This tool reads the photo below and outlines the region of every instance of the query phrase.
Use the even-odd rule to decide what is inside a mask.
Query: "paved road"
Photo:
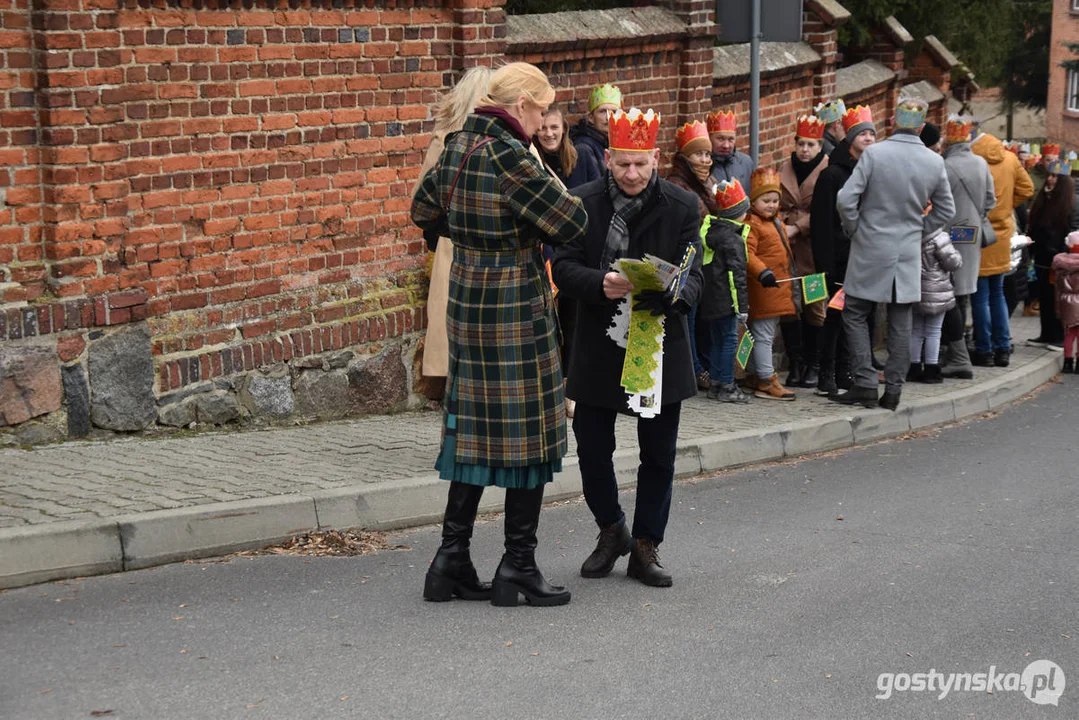
[[[10,590],[0,595],[0,716],[8,720],[83,718],[111,709],[110,718],[759,718],[1079,718],[1079,524],[1074,409],[1079,399],[1079,377],[1057,384],[993,417],[903,440],[803,460],[730,472],[678,485],[664,557],[677,582],[669,591],[647,588],[624,578],[624,564],[608,579],[587,581],[575,575],[595,536],[587,511],[579,501],[551,507],[542,516],[540,562],[550,575],[568,582],[575,596],[567,608],[499,610],[480,603],[426,604],[419,598],[423,572],[437,544],[437,529],[428,527],[391,537],[410,548],[359,558],[238,557]],[[928,693],[896,690],[889,699],[876,699],[880,673],[1018,673],[1041,658],[1055,662],[1070,681],[1058,707],[1037,705],[1016,691]],[[476,563],[489,574],[500,555],[501,523],[495,518],[477,526]]]

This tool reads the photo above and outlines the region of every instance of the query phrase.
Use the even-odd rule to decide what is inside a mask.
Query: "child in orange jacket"
[[[781,317],[797,316],[796,281],[790,281],[793,276],[793,258],[784,227],[777,216],[780,200],[780,177],[772,168],[758,168],[751,176],[751,210],[746,221],[751,228],[747,239],[747,271],[749,298],[749,327],[754,340],[752,359],[753,372],[747,375],[745,384],[758,398],[794,401],[796,394],[780,384],[773,365],[773,342]]]

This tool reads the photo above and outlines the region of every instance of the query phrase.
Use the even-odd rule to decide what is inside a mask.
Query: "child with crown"
[[[605,156],[608,173],[604,178],[570,190],[582,199],[589,219],[585,235],[558,249],[553,266],[554,279],[561,292],[579,301],[566,394],[577,402],[573,422],[585,500],[601,531],[596,548],[581,566],[581,576],[599,579],[610,574],[620,557],[630,554],[627,575],[650,587],[671,587],[672,577],[659,560],[658,549],[663,540],[671,503],[676,445],[682,400],[695,396],[697,389],[692,370],[686,313],[699,301],[703,282],[700,261],[700,214],[696,196],[658,177],[656,139],[661,119],[658,113],[633,108],[629,112],[615,111],[609,118],[610,146]],[[626,357],[627,334],[617,331],[631,298],[634,310],[645,310],[664,317],[659,413],[636,416],[641,461],[632,525],[620,506],[613,461],[616,417],[631,408],[621,380]],[[647,253],[686,269],[684,285],[677,294],[660,291],[634,291],[632,284],[610,267],[617,258],[641,258]]]
[[[781,188],[779,175],[773,168],[759,168],[753,172],[751,182],[751,204],[748,222],[750,229],[746,242],[749,307],[749,328],[753,336],[752,369],[742,382],[758,398],[789,401],[796,399],[795,393],[780,384],[773,365],[773,343],[781,318],[796,318],[798,312],[794,278],[794,262],[786,232],[778,216]]]

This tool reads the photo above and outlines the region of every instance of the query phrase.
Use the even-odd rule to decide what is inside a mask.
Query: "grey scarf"
[[[606,271],[615,260],[623,256],[628,249],[629,241],[628,224],[634,220],[655,192],[658,174],[654,171],[645,190],[634,196],[628,196],[624,194],[615,181],[612,174],[608,172],[606,176],[608,194],[615,210],[609,226],[605,245],[601,259],[600,269]]]

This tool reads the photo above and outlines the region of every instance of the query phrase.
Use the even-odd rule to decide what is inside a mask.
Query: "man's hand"
[[[605,276],[603,282],[603,290],[605,295],[608,299],[615,300],[620,299],[627,295],[633,289],[633,285],[626,278],[615,272],[608,272]]]
[[[778,287],[778,283],[773,272],[769,269],[765,269],[759,274],[758,279],[763,287],[770,288]]]
[[[737,318],[738,324],[748,327],[748,313],[738,313]]]

